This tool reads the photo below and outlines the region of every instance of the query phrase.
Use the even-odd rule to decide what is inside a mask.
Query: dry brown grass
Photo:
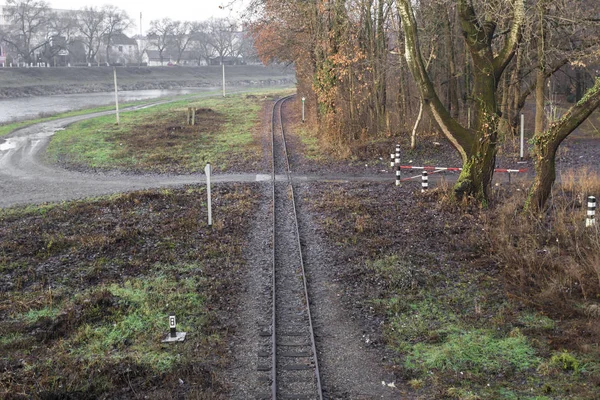
[[[577,173],[571,172],[563,174],[561,181],[555,185],[548,209],[544,215],[538,216],[523,211],[526,195],[524,190],[515,192],[499,206],[489,218],[487,226],[489,244],[498,261],[505,269],[509,284],[516,295],[522,296],[552,312],[566,312],[570,314],[577,310],[586,309],[589,316],[595,315],[596,302],[600,293],[600,227],[585,228],[587,195],[600,195],[600,176],[586,171]]]

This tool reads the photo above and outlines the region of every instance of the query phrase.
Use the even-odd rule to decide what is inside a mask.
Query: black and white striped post
[[[422,174],[422,188],[421,192],[423,193],[424,192],[428,189],[428,173],[427,171],[423,171]]]
[[[395,155],[396,154],[392,153],[390,155],[390,167],[393,168],[395,164]]]
[[[398,144],[396,145],[394,162],[396,166],[396,186],[400,186],[401,184],[401,178],[400,157],[400,145]]]
[[[596,207],[597,205],[595,196],[588,196],[587,203],[587,212],[586,223],[586,227],[590,227],[595,226],[596,223],[595,214]]]

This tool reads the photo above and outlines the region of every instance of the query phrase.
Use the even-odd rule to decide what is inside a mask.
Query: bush
[[[552,305],[552,312],[560,311],[555,305],[567,305],[570,313],[580,299],[596,299],[600,292],[600,228],[585,228],[585,220],[588,194],[600,195],[600,178],[595,174],[583,172],[577,176],[573,173],[563,175],[562,182],[556,184],[554,193],[546,213],[540,216],[523,211],[526,193],[522,191],[516,193],[499,207],[487,222],[487,239],[497,261],[505,268],[509,284],[523,295],[531,296],[540,304]]]

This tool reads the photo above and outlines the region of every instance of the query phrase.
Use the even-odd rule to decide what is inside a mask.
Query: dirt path
[[[75,122],[105,115],[112,112],[100,112],[91,114],[65,118],[36,124],[16,131],[0,140],[0,207],[5,207],[22,204],[64,201],[142,189],[200,183],[205,181],[205,177],[199,174],[181,175],[163,175],[155,174],[137,175],[117,172],[95,173],[76,172],[55,166],[48,165],[43,161],[46,147],[54,133]],[[215,182],[248,182],[264,180],[269,178],[256,174],[232,174],[213,177]],[[132,110],[147,106],[131,108]]]
[[[35,124],[17,131],[0,139],[0,208],[18,205],[65,201],[143,189],[186,185],[206,182],[203,174],[176,175],[156,174],[131,174],[114,171],[101,173],[79,172],[44,163],[45,150],[54,133],[75,122],[110,114],[112,111],[107,111],[59,119],[52,121]],[[298,174],[293,177],[299,181],[315,181],[319,180],[332,181],[393,181],[392,172],[366,170],[364,174],[355,173],[351,175],[337,174],[328,175],[317,173],[310,175]],[[246,182],[265,181],[271,179],[266,170],[263,174],[252,174],[244,173],[215,175],[212,182]],[[131,107],[129,110],[139,109],[146,106]]]

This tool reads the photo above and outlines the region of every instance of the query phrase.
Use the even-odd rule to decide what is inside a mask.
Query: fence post
[[[596,220],[595,221],[596,200],[595,196],[588,196],[587,201],[587,212],[586,223],[586,227],[590,227],[595,226]]]
[[[424,192],[428,189],[428,173],[427,171],[423,171],[422,174],[422,188],[421,192],[423,193]]]

